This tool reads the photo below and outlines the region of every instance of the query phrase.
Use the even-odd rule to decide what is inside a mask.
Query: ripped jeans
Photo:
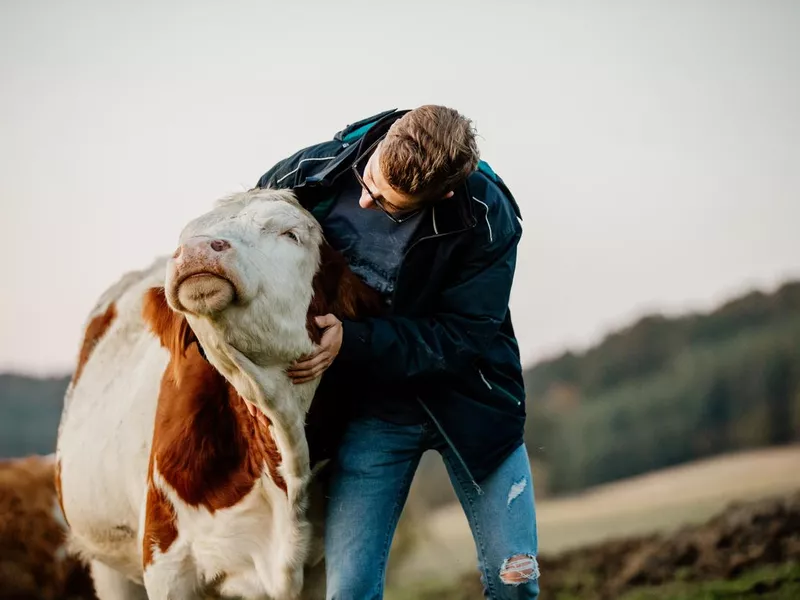
[[[388,554],[397,523],[407,498],[411,482],[424,450],[435,449],[441,453],[452,483],[469,522],[477,550],[485,597],[497,600],[538,598],[539,592],[537,555],[538,546],[532,478],[525,445],[519,446],[481,485],[480,494],[434,424],[400,425],[369,417],[356,420],[350,424],[341,445],[332,477],[326,516],[325,551],[328,600],[369,600],[382,598]]]

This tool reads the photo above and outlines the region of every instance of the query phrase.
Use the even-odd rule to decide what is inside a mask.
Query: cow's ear
[[[334,314],[337,318],[351,320],[380,314],[381,301],[378,293],[368,286],[355,274],[351,271],[342,255],[331,247],[327,242],[323,241],[320,250],[320,264],[313,280],[313,296],[309,307],[307,319],[307,328],[315,344],[319,342],[320,333],[313,320],[317,315]]]
[[[165,291],[163,287],[156,287],[148,290],[143,299],[142,316],[153,332],[159,339],[162,346],[166,348],[173,357],[183,357],[191,344],[197,340],[185,316],[171,309],[167,302]]]

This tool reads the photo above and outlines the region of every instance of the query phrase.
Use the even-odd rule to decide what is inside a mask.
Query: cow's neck
[[[288,493],[286,480],[281,473],[282,457],[273,438],[268,417],[253,418],[249,413],[243,399],[232,385],[202,357],[196,344],[192,344],[181,357],[172,357],[162,379],[151,456],[158,473],[186,503],[196,506],[202,505],[212,511],[232,506],[248,494],[259,480],[266,477],[278,488]]]
[[[257,407],[272,422],[272,433],[282,457],[281,471],[289,484],[290,493],[303,487],[309,476],[309,454],[305,431],[305,421],[319,380],[300,385],[293,384],[286,373],[289,361],[285,356],[286,348],[296,347],[295,352],[309,352],[313,346],[304,327],[299,327],[294,337],[285,331],[282,352],[266,353],[256,356],[246,355],[231,345],[224,342],[208,322],[204,320],[191,318],[190,323],[204,350],[208,361],[217,369],[242,397]],[[294,343],[288,338],[295,337]]]
[[[162,378],[151,458],[159,473],[189,504],[204,504],[212,510],[223,506],[247,493],[259,478],[268,478],[292,500],[301,495],[309,478],[308,448],[304,433],[305,414],[312,400],[316,384],[293,385],[285,372],[285,365],[271,363],[257,364],[229,345],[220,342],[211,330],[193,323],[191,329],[184,316],[169,310],[162,289],[149,290],[145,300],[144,317],[170,353],[170,362]],[[250,416],[244,399],[260,408],[256,417]]]

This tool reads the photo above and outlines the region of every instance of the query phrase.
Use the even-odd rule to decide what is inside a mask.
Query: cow
[[[85,566],[66,552],[66,526],[56,497],[54,456],[32,455],[22,458],[0,460],[0,597],[30,600],[56,600],[67,598],[74,600],[92,600],[94,596],[92,584]]]
[[[320,225],[289,190],[256,189],[226,197],[183,229],[175,255],[157,260],[147,270],[127,274],[102,295],[88,318],[75,372],[66,394],[57,443],[57,485],[70,533],[70,548],[88,561],[99,600],[114,598],[184,599],[201,596],[255,598],[312,598],[324,593],[321,487],[310,459],[306,419],[320,380],[294,385],[285,371],[291,362],[310,352],[321,339],[313,317],[328,313],[353,320],[380,310],[378,296],[348,269],[344,259],[325,242]]]

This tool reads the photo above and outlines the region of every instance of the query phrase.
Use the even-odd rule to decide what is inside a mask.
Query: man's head
[[[455,189],[477,168],[479,153],[472,123],[453,109],[434,105],[426,105],[411,111],[395,122],[373,150],[368,148],[363,160],[358,160],[354,166],[363,188],[359,204],[365,208],[380,207],[390,214],[402,216],[415,211],[430,203],[452,196]]]

